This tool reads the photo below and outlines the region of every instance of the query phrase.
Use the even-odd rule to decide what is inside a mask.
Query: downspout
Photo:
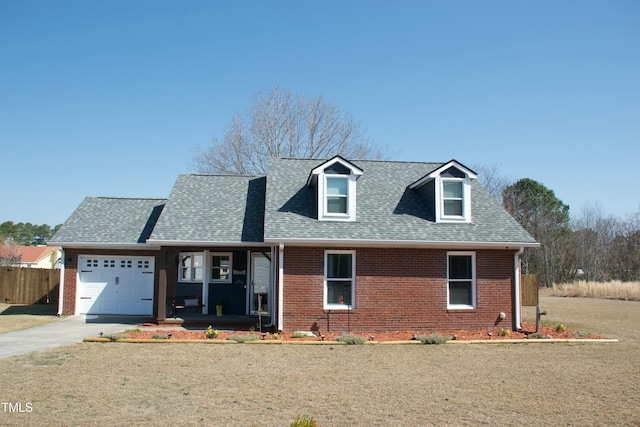
[[[524,253],[524,249],[522,246],[514,255],[514,288],[515,310],[514,312],[515,316],[515,329],[518,331],[522,329],[521,322],[521,307],[520,294],[521,278],[520,255]]]
[[[65,259],[66,261],[64,249],[60,247],[61,254],[60,271],[60,277],[59,294],[58,299],[59,297],[57,316],[61,316],[63,314],[64,304],[64,289],[65,267]]]
[[[283,331],[283,303],[284,273],[284,243],[279,243],[278,269],[278,330]]]

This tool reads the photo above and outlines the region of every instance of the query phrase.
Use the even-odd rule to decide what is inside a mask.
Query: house
[[[195,296],[202,304],[203,314],[215,313],[214,306],[223,304],[224,316],[263,316],[278,330],[365,331],[503,328],[520,329],[520,255],[525,247],[538,247],[534,239],[507,213],[477,181],[476,173],[456,160],[440,163],[347,160],[339,156],[329,159],[270,159],[267,176],[180,175],[167,199],[86,198],[48,244],[60,246],[64,252],[64,279],[61,285],[60,312],[65,314],[98,313],[153,315],[160,322],[166,321],[168,302],[175,296]]]
[[[28,268],[53,269],[57,267],[57,263],[59,259],[59,253],[58,249],[54,247],[40,246],[1,245],[0,245],[0,265]]]

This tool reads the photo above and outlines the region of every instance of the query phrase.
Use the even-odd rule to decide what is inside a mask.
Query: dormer
[[[433,209],[436,223],[471,223],[471,180],[477,179],[477,174],[455,160],[451,160],[423,177],[409,186],[409,189],[418,191]]]
[[[315,188],[317,200],[317,219],[323,221],[356,221],[356,180],[363,172],[360,168],[339,156],[337,156],[323,163],[311,171],[307,182],[307,186]]]

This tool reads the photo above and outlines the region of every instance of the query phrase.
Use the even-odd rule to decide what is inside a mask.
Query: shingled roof
[[[164,206],[166,199],[119,198],[97,197],[87,197],[83,201],[48,243],[48,245],[69,246],[122,246],[132,246],[145,244]]]
[[[319,221],[315,189],[309,183],[309,173],[326,161],[315,159],[271,159],[267,176],[211,175],[179,175],[168,199],[86,198],[51,240],[48,245],[71,246],[141,246],[180,245],[184,246],[227,245],[302,244],[345,245],[405,245],[470,248],[483,246],[504,247],[537,246],[536,242],[494,199],[475,179],[471,184],[472,223],[436,223],[431,207],[411,185],[444,165],[440,163],[373,161],[351,161],[362,173],[357,180],[357,221]]]
[[[160,244],[208,244],[212,243],[235,244],[246,242],[263,242],[264,205],[266,177],[230,175],[180,175],[175,183],[164,210],[151,236],[149,243]]]
[[[387,161],[353,161],[363,172],[357,181],[357,222],[317,221],[315,190],[306,185],[309,172],[321,164],[324,160],[272,159],[269,164],[265,218],[265,241],[272,242],[307,243],[332,241],[337,244],[426,244],[451,246],[458,244],[465,246],[480,244],[519,246],[537,245],[535,241],[494,199],[477,181],[472,180],[472,223],[466,224],[435,223],[434,214],[416,191],[408,189],[410,185],[445,164],[443,163],[393,162]]]

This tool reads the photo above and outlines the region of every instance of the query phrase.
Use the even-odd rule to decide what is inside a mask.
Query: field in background
[[[619,281],[601,282],[576,281],[568,283],[554,284],[552,292],[552,296],[575,297],[583,297],[596,298],[615,299],[631,301],[640,301],[640,282],[623,282]]]

